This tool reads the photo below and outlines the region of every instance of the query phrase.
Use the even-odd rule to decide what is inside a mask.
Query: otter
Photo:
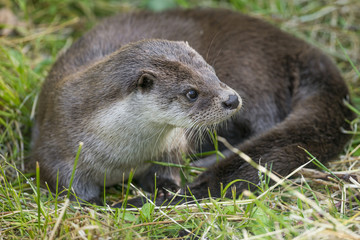
[[[59,186],[68,186],[78,143],[84,143],[75,174],[73,188],[78,197],[86,201],[100,202],[99,194],[104,185],[113,185],[128,177],[131,169],[135,169],[135,177],[145,190],[154,191],[153,183],[155,178],[159,189],[179,189],[179,170],[151,164],[147,160],[181,163],[181,153],[197,150],[207,151],[213,147],[211,141],[204,140],[195,148],[197,129],[203,130],[207,126],[216,127],[217,133],[261,165],[271,166],[272,171],[284,176],[309,160],[305,148],[320,161],[326,162],[339,154],[350,137],[341,130],[350,128],[348,121],[355,117],[342,101],[348,98],[348,89],[338,70],[332,61],[318,49],[262,20],[229,10],[219,9],[198,9],[194,10],[172,10],[160,13],[136,12],[117,15],[106,19],[79,39],[57,60],[44,83],[39,98],[33,137],[32,159],[39,162],[42,179],[54,190],[58,174]],[[246,179],[234,183],[238,194],[249,187],[247,180],[258,185],[259,179],[258,171],[235,154],[228,152],[225,159],[211,166],[183,190],[190,189],[195,198],[217,197],[221,196],[221,187],[237,179]],[[221,151],[226,148],[220,144]]]

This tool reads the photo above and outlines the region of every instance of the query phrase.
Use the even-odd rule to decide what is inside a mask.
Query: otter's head
[[[155,123],[172,125],[178,127],[191,127],[208,125],[218,123],[228,118],[237,112],[241,107],[241,98],[235,91],[219,80],[213,68],[205,62],[201,56],[185,42],[179,42],[160,40],[148,40],[129,45],[123,51],[133,51],[133,66],[135,66],[137,79],[128,89],[128,96],[141,115],[150,121]]]
[[[84,70],[59,83],[59,88],[63,89],[61,94],[63,112],[67,112],[71,121],[82,125],[89,121],[96,122],[91,126],[106,126],[110,129],[128,128],[124,125],[137,121],[134,125],[142,125],[144,129],[153,126],[185,127],[189,128],[215,124],[227,119],[238,111],[241,106],[241,98],[236,92],[218,79],[213,68],[193,49],[187,43],[162,40],[145,40],[126,45],[117,51],[88,67]]]

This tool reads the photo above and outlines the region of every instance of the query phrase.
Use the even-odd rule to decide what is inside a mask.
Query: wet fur
[[[273,171],[284,176],[308,160],[308,156],[299,146],[305,148],[321,161],[326,162],[336,156],[343,148],[350,136],[342,133],[341,129],[350,129],[347,120],[353,119],[353,113],[344,106],[343,102],[348,96],[348,90],[339,72],[333,62],[318,49],[260,20],[227,10],[179,10],[160,13],[148,13],[144,12],[124,14],[109,18],[76,42],[65,55],[58,60],[48,78],[53,80],[43,88],[51,92],[61,80],[95,62],[104,58],[126,44],[144,39],[161,39],[187,41],[214,69],[219,79],[238,92],[243,100],[244,108],[237,115],[218,129],[218,135],[225,137],[232,144],[263,165],[271,165]],[[257,170],[246,163],[236,155],[229,154],[225,160],[211,167],[189,186],[196,197],[201,198],[207,197],[209,189],[213,197],[220,197],[220,182],[224,185],[236,179],[245,179],[256,184],[259,182]],[[66,168],[66,177],[70,173],[71,165],[62,163],[61,155],[44,146],[44,142],[59,138],[59,134],[47,130],[48,137],[39,137],[34,152],[35,158],[42,158],[45,175],[50,176],[56,173],[47,171],[55,164],[57,168]],[[44,121],[62,121],[46,115],[44,109],[54,107],[40,105],[37,121],[39,125],[45,125]],[[84,102],[99,101],[96,105],[105,110],[114,95],[105,94],[111,98],[90,98]],[[94,82],[90,89],[98,89],[99,94],[114,90],[101,83]],[[244,182],[236,182],[237,194],[249,186]],[[200,147],[204,151],[211,149],[213,144],[206,142]],[[57,148],[59,152],[66,151],[69,146],[60,144]],[[166,158],[180,158],[172,151],[168,151]],[[54,164],[48,160],[53,154],[58,154]],[[74,115],[77,111],[76,106],[67,106]],[[85,108],[93,112],[92,104],[86,104]],[[171,93],[163,97],[164,101],[171,99]],[[197,105],[199,109],[208,107],[205,103]],[[80,82],[76,88],[88,88]],[[71,98],[74,93],[69,92],[66,97]],[[81,124],[77,123],[77,127],[81,132]],[[132,89],[123,89],[126,93]],[[91,182],[82,184],[95,185]]]

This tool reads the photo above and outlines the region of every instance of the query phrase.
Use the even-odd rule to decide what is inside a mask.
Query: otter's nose
[[[239,104],[239,100],[237,95],[230,95],[228,99],[229,100],[227,100],[223,102],[222,101],[222,106],[226,109],[233,110],[231,109],[235,109],[237,108]]]

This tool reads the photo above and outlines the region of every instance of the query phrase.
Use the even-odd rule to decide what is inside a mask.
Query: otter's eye
[[[198,92],[195,90],[190,90],[186,93],[186,97],[192,102],[194,102],[198,97]]]

